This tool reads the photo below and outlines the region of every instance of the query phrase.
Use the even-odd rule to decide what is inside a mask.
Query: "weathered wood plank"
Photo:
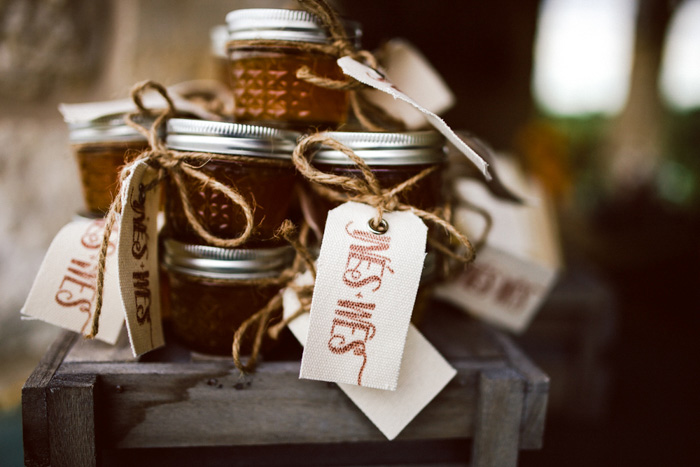
[[[550,383],[549,377],[536,366],[532,361],[527,358],[511,339],[499,332],[494,331],[494,339],[502,346],[505,355],[512,368],[521,375],[524,383],[524,396],[520,435],[520,449],[540,449],[542,445]]]
[[[519,437],[523,407],[523,382],[520,376],[513,370],[507,368],[498,370],[488,370],[481,373],[479,380],[479,396],[475,419],[476,432],[474,433],[472,463],[473,467],[503,467],[516,466],[518,457]]]
[[[189,364],[138,364],[140,371],[136,374],[127,370],[130,365],[100,364],[100,413],[108,422],[102,439],[109,440],[109,447],[132,448],[182,446],[222,446],[231,444],[232,440],[241,445],[362,441],[381,441],[385,438],[335,385],[298,379],[299,362],[268,362],[253,375],[243,378],[230,364],[197,362]],[[474,412],[479,372],[485,368],[504,369],[503,362],[485,362],[480,364],[453,362],[458,371],[457,376],[398,438],[405,439],[469,438],[474,430]],[[95,364],[65,364],[67,374],[89,371]],[[191,428],[193,424],[199,427],[195,432]]]
[[[385,466],[409,465],[417,467],[467,467],[469,457],[470,441],[461,439],[445,440],[374,442],[262,446],[234,446],[174,448],[105,449],[103,467],[121,467],[127,465],[131,467],[162,465],[170,467],[186,467],[202,464],[202,459],[206,459],[206,465],[213,467],[247,466],[251,465],[262,466]]]
[[[65,331],[55,340],[25,383],[22,389],[22,403],[23,441],[25,457],[25,465],[30,467],[47,466],[51,464],[46,390],[51,379],[75,341],[78,337],[76,333]]]
[[[47,401],[51,463],[51,467],[58,467],[93,466],[97,465],[95,397],[96,375],[56,375],[49,384]]]

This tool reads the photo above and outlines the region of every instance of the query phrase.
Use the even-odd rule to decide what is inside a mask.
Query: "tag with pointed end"
[[[300,377],[388,390],[396,389],[407,331],[420,279],[425,253],[427,228],[420,218],[408,211],[384,213],[386,232],[380,232],[369,225],[376,214],[376,209],[364,204],[348,202],[329,212],[318,262],[318,271],[312,300],[309,336],[303,355]]]

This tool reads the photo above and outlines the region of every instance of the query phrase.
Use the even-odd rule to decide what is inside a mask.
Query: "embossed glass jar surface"
[[[430,210],[443,206],[442,185],[442,171],[446,162],[443,136],[433,130],[396,133],[368,132],[327,132],[326,135],[342,143],[351,149],[368,164],[382,188],[391,188],[417,175],[428,167],[437,167],[434,171],[398,195],[400,201],[423,210]],[[337,175],[363,178],[362,174],[353,161],[341,152],[323,147],[313,156],[313,165],[323,172]],[[323,229],[328,211],[339,204],[315,193],[308,183],[305,189],[306,196],[314,201],[306,204],[308,215],[319,229]]]
[[[251,281],[273,278],[293,262],[294,251],[290,246],[268,249],[227,249],[180,243],[173,240],[164,240],[163,278],[168,292],[166,299],[172,328],[178,340],[188,347],[201,352],[216,354],[230,354],[234,334],[243,322],[266,305],[269,300],[279,291],[280,286],[276,284],[263,285],[251,283]],[[251,349],[252,338],[248,335],[243,343],[242,352],[246,353]]]
[[[145,137],[126,124],[123,115],[116,115],[83,122],[69,122],[70,139],[77,163],[82,184],[82,191],[86,207],[89,212],[95,214],[102,214],[108,210],[114,197],[117,193],[119,173],[122,167],[148,147]]]
[[[272,126],[305,131],[311,128],[334,129],[346,121],[349,101],[347,91],[327,89],[297,78],[297,70],[307,66],[314,75],[340,81],[345,77],[336,62],[337,57],[323,50],[319,45],[330,45],[330,41],[318,18],[304,11],[276,9],[245,9],[230,12],[227,16],[229,35],[229,52],[232,84],[235,102],[234,119],[241,122],[253,122]],[[351,40],[358,42],[361,32],[357,23],[347,23]],[[256,45],[255,41],[265,41],[264,45]]]
[[[172,119],[168,122],[166,141],[168,147],[179,151],[211,153],[211,158],[204,163],[191,161],[200,172],[234,189],[243,196],[254,211],[254,231],[246,246],[255,247],[271,246],[283,242],[275,238],[275,231],[288,216],[293,194],[296,175],[291,156],[298,133],[250,125],[183,119]],[[211,234],[223,238],[236,238],[245,230],[246,220],[243,210],[218,191],[196,180],[186,183],[186,195],[203,227]],[[171,179],[167,184],[165,201],[166,231],[171,238],[188,243],[204,243],[186,218],[177,187]],[[240,156],[240,160],[230,159],[225,156]]]

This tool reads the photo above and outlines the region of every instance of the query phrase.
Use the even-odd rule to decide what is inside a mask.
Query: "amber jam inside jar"
[[[108,210],[114,197],[119,189],[118,182],[120,170],[126,163],[135,158],[149,146],[145,137],[126,124],[123,119],[123,115],[118,115],[98,119],[86,122],[69,122],[70,139],[77,162],[82,185],[82,190],[86,208],[90,212],[94,214],[101,214]]]
[[[206,161],[191,161],[192,165],[203,174],[234,189],[244,197],[254,212],[254,231],[245,245],[251,247],[263,247],[281,244],[283,240],[275,239],[275,232],[288,216],[293,196],[296,175],[291,156],[298,133],[250,125],[183,119],[171,119],[167,126],[166,144],[171,149],[187,152],[209,153],[212,157]],[[221,238],[236,238],[245,231],[246,219],[243,210],[219,191],[194,179],[186,181],[186,195],[203,227],[211,234]],[[203,244],[204,242],[187,220],[177,186],[172,180],[167,180],[165,204],[166,231],[168,236],[182,242]]]
[[[205,353],[225,355],[231,353],[234,333],[245,320],[264,307],[280,288],[279,284],[260,285],[249,282],[273,278],[293,262],[294,250],[290,247],[284,247],[268,249],[227,249],[181,243],[171,240],[164,240],[163,272],[169,293],[168,302],[171,326],[177,339],[191,349]],[[242,353],[249,353],[252,343],[252,330],[249,336],[245,336],[242,347]]]
[[[442,172],[446,159],[444,147],[444,139],[439,133],[432,131],[416,131],[397,133],[367,132],[326,132],[327,136],[340,142],[351,149],[368,164],[382,188],[391,188],[411,178],[427,168],[436,167],[436,169],[409,188],[399,193],[399,200],[417,208],[429,211],[442,206],[444,199],[442,192]],[[361,171],[344,153],[323,147],[313,156],[313,165],[321,171],[332,174],[359,178],[363,178]],[[339,204],[315,193],[307,183],[304,191],[306,196],[314,201],[301,204],[307,206],[307,216],[320,230],[324,227],[328,211]],[[354,193],[348,191],[349,196]]]
[[[245,9],[230,12],[227,16],[231,80],[235,102],[234,117],[236,121],[257,123],[271,126],[305,131],[312,128],[323,129],[335,129],[346,120],[349,104],[348,91],[323,88],[296,77],[297,71],[306,66],[314,75],[340,81],[345,77],[336,62],[337,58],[318,46],[329,45],[330,41],[318,18],[304,11],[276,9]],[[349,40],[358,42],[362,31],[356,23],[347,22]],[[255,45],[256,40],[265,40],[265,45]]]

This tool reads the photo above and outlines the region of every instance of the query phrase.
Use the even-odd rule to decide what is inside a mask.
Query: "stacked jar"
[[[126,163],[135,158],[149,146],[145,137],[133,128],[127,125],[124,119],[125,114],[117,114],[84,121],[72,121],[68,123],[71,144],[78,166],[81,181],[83,197],[87,211],[85,215],[89,217],[102,217],[109,208],[119,189],[119,174],[122,168]]]
[[[318,18],[304,11],[276,9],[244,9],[230,12],[226,17],[229,34],[229,52],[232,88],[235,102],[234,119],[239,122],[254,123],[303,131],[314,129],[336,129],[346,121],[349,107],[348,91],[327,88],[313,84],[296,76],[303,67],[312,75],[333,80],[343,80],[344,75],[336,62],[338,57],[332,52],[332,40]],[[346,21],[346,30],[349,40],[359,44],[361,29],[357,23]]]
[[[278,292],[280,285],[273,280],[294,260],[294,249],[274,235],[282,222],[289,217],[296,177],[291,158],[298,132],[242,124],[185,119],[170,119],[167,125],[165,142],[168,148],[183,158],[182,163],[191,164],[203,175],[238,192],[253,210],[253,229],[247,241],[236,248],[215,247],[207,244],[187,218],[182,200],[183,194],[203,230],[220,239],[236,239],[245,231],[247,220],[242,209],[209,183],[205,184],[195,179],[186,181],[184,189],[172,180],[167,181],[165,196],[165,225],[162,232],[164,251],[163,270],[164,298],[175,336],[190,348],[207,353],[222,354],[230,353],[234,331]],[[243,351],[250,350],[250,340],[243,343]]]

